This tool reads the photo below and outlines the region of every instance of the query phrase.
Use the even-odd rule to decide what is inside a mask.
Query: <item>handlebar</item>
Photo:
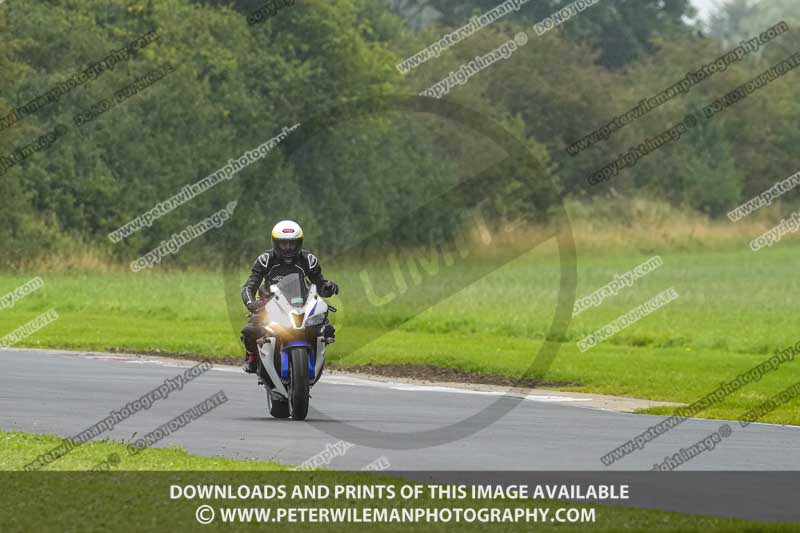
[[[248,316],[252,316],[259,313],[264,310],[268,302],[269,298],[258,298],[254,301],[259,305],[253,310],[248,309]]]

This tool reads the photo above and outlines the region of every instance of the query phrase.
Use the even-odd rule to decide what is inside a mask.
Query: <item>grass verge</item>
[[[398,493],[402,481],[396,478],[363,473],[323,471],[286,472],[287,467],[273,462],[228,460],[191,455],[179,449],[151,449],[129,460],[123,443],[89,442],[49,467],[47,472],[11,474],[8,470],[17,470],[34,457],[59,444],[59,437],[0,431],[0,466],[4,497],[0,505],[0,528],[4,531],[60,530],[89,532],[114,530],[147,531],[231,528],[231,524],[223,524],[218,520],[209,526],[200,526],[194,519],[196,508],[207,500],[170,499],[170,486],[202,483],[266,485],[284,484],[291,496],[296,485],[301,490],[310,485],[393,485]],[[412,502],[395,499],[354,498],[325,499],[303,498],[212,501],[207,502],[232,507],[258,507],[274,509],[281,507],[378,507],[390,509],[411,505],[417,507],[496,507],[502,509],[534,506],[551,509],[566,507],[582,509],[596,508],[594,523],[536,523],[537,529],[564,531],[590,530],[595,531],[797,531],[797,527],[790,524],[763,524],[727,519],[596,505],[577,505],[546,502],[524,503],[520,500],[434,499],[424,496]],[[347,530],[372,531],[451,531],[454,524],[382,524],[350,523]],[[459,531],[529,531],[532,524],[458,524]],[[344,524],[282,523],[268,526],[293,531],[339,531]],[[124,458],[108,472],[81,472],[105,463],[115,455]],[[266,527],[258,522],[237,527]]]

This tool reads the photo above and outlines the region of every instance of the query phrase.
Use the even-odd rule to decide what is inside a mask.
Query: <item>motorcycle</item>
[[[262,308],[255,313],[268,334],[258,340],[259,353],[257,374],[259,378],[259,384],[266,388],[269,413],[275,418],[303,420],[307,417],[311,389],[319,380],[324,370],[326,340],[322,333],[328,313],[337,311],[320,297],[314,285],[307,287],[300,275],[293,272],[271,285],[268,293],[261,292]]]

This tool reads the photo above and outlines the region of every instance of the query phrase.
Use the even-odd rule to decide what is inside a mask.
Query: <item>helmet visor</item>
[[[281,256],[286,257],[294,257],[299,253],[302,243],[301,239],[294,239],[288,240],[275,240],[275,246],[276,250]]]

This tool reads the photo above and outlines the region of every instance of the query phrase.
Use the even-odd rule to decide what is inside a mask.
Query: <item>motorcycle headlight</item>
[[[324,322],[325,318],[325,315],[321,313],[313,316],[309,317],[306,323],[307,326],[316,326],[320,325]]]

